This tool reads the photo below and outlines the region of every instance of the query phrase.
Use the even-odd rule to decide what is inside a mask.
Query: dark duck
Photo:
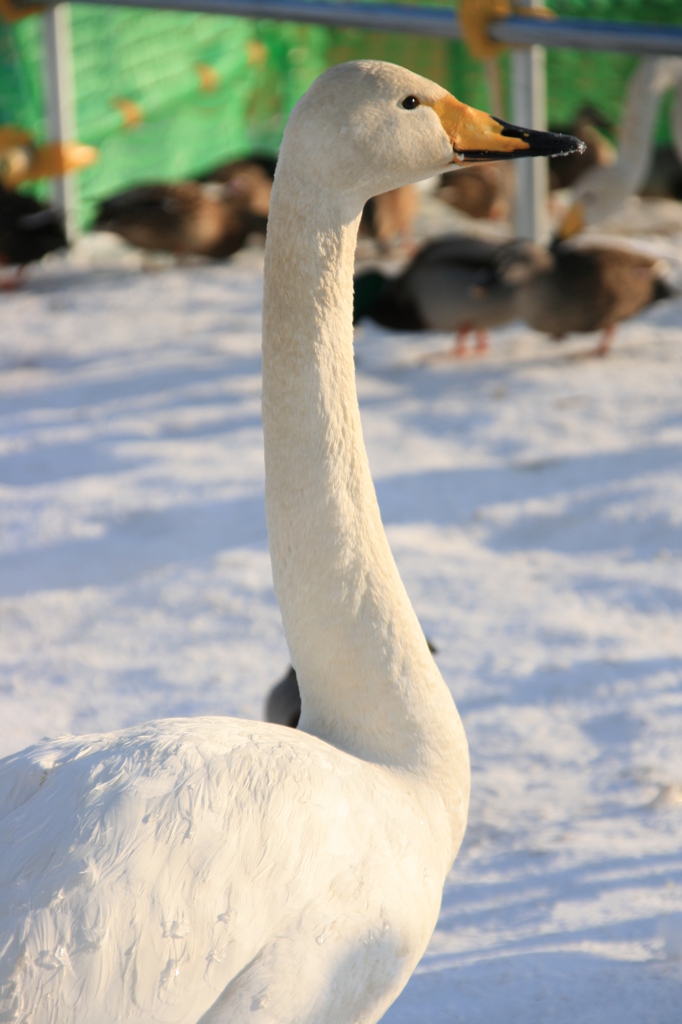
[[[0,285],[5,290],[19,286],[24,267],[30,263],[38,261],[48,253],[67,246],[67,241],[60,213],[31,197],[0,186],[0,264],[17,267],[16,276]]]

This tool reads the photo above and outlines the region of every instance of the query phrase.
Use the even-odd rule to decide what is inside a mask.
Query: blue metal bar
[[[176,10],[315,23],[341,27],[354,27],[377,31],[397,32],[453,39],[462,38],[457,17],[449,8],[407,5],[328,2],[324,0],[200,0],[71,0],[75,2],[99,3],[150,9]],[[682,55],[682,27],[610,22],[582,19],[539,19],[528,17],[514,16],[492,24],[490,34],[495,40],[514,45],[538,44],[549,47],[571,47],[581,49],[609,50],[637,54]],[[46,6],[52,6],[51,0],[44,0]],[[23,0],[15,0],[18,7]]]

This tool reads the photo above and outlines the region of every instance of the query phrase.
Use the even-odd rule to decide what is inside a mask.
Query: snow
[[[427,359],[452,343],[446,336],[399,336],[365,325],[357,337],[358,386],[366,441],[387,531],[406,585],[463,717],[472,755],[473,785],[469,830],[446,887],[441,917],[429,950],[386,1022],[545,1024],[679,1024],[682,995],[682,300],[665,303],[620,328],[612,356],[602,360],[581,358],[596,342],[587,336],[557,346],[516,324],[494,333],[490,359],[454,362]],[[225,265],[169,266],[140,273],[138,257],[105,241],[85,240],[72,256],[36,267],[25,291],[2,295],[0,440],[0,756],[51,734],[113,729],[161,716],[210,713],[260,717],[265,695],[287,666],[288,656],[272,591],[264,516],[259,344],[263,254],[250,248]],[[682,278],[682,237],[677,234],[648,239]]]

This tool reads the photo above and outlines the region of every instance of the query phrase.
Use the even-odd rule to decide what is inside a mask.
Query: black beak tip
[[[521,128],[499,119],[494,118],[503,128],[502,135],[506,137],[519,138],[528,144],[528,149],[514,151],[511,155],[512,157],[535,156],[547,156],[551,157],[566,156],[572,154],[581,154],[585,152],[586,144],[581,140],[573,136],[557,133],[539,131]]]
[[[586,143],[576,137],[557,133],[545,133],[555,141],[551,144],[558,147],[548,154],[550,157],[564,156],[574,154],[583,155],[586,150]]]

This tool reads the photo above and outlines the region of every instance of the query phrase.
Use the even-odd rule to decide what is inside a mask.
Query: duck
[[[570,126],[552,126],[551,130],[567,133],[581,138],[587,144],[584,153],[575,153],[560,161],[555,161],[550,165],[549,184],[551,190],[570,188],[590,167],[610,167],[618,160],[618,150],[603,132],[612,128],[610,122],[592,104],[585,104],[581,108]]]
[[[504,166],[492,163],[468,168],[448,173],[441,178],[436,196],[443,202],[475,219],[509,220],[513,188]],[[617,152],[611,141],[601,132],[610,125],[593,106],[586,105],[580,109],[573,123],[567,127],[555,127],[550,130],[575,136],[587,143],[584,152],[576,152],[561,160],[551,162],[549,182],[551,190],[571,187],[580,175],[593,166],[609,166],[617,160]]]
[[[494,164],[484,164],[449,172],[440,179],[436,196],[448,205],[475,219],[487,219],[504,220],[508,218],[510,210],[510,193],[504,167]]]
[[[363,440],[354,374],[352,308],[354,252],[361,211],[369,196],[441,173],[450,163],[486,159],[494,153],[529,157],[572,150],[574,140],[508,126],[462,103],[436,84],[393,64],[362,60],[335,66],[316,79],[291,112],[284,134],[273,188],[265,253],[262,346],[262,410],[265,462],[265,504],[274,590],[302,698],[299,728],[221,717],[167,719],[109,733],[49,739],[0,761],[0,986],[2,1015],[34,1024],[107,1024],[123,1020],[211,1024],[376,1022],[397,997],[426,948],[438,918],[443,886],[465,832],[471,778],[466,735],[453,699],[434,661],[394,561],[382,523]]]
[[[94,225],[96,229],[113,232],[143,250],[172,253],[180,258],[195,255],[222,260],[242,248],[250,232],[265,232],[267,213],[252,212],[249,208],[247,195],[241,186],[242,178],[234,185],[227,183],[190,181],[171,184],[150,184],[136,187],[112,196],[100,204]]]
[[[300,719],[301,707],[301,700],[296,671],[290,664],[285,674],[271,689],[266,698],[264,712],[264,721],[284,725],[290,728],[296,728]],[[436,647],[427,637],[426,641],[428,648],[433,656],[438,652]]]
[[[412,237],[413,227],[418,205],[418,193],[416,187],[411,184],[396,188],[370,198],[364,208],[360,223],[359,236],[373,239],[382,255],[400,245],[410,248]]]
[[[551,264],[539,271],[520,287],[517,297],[517,311],[529,326],[548,335],[555,340],[562,340],[567,334],[602,331],[602,337],[593,354],[602,357],[608,354],[613,344],[617,324],[645,309],[653,303],[673,296],[675,292],[666,278],[667,267],[663,261],[649,255],[605,244],[585,246],[578,248],[559,243],[551,248]]]
[[[355,280],[354,319],[357,324],[366,316],[381,325],[397,331],[438,331],[455,332],[454,344],[444,357],[460,358],[468,354],[467,339],[472,330],[476,338],[474,353],[481,355],[489,349],[488,331],[518,317],[516,303],[519,286],[552,261],[545,248],[526,240],[497,242],[460,234],[450,234],[427,243],[397,277],[390,277],[375,269],[358,274]]]
[[[222,164],[206,173],[196,180],[200,182],[218,182],[229,186],[228,194],[251,213],[266,219],[269,211],[270,198],[276,165],[276,158],[268,155],[255,155]]]
[[[277,161],[277,157],[267,153],[253,153],[239,159],[222,163],[205,172],[196,179],[200,181],[208,181],[229,182],[234,176],[250,170],[259,170],[272,183],[275,173]]]
[[[67,242],[61,213],[34,198],[0,186],[0,265],[17,267],[16,275],[1,284],[3,290],[20,287],[24,268],[30,263],[41,260],[46,254],[67,247]]]
[[[409,244],[418,202],[417,189],[412,185],[406,185],[370,198],[364,206],[358,236],[373,239],[381,253],[386,253],[393,247],[402,243]],[[203,182],[215,181],[230,185],[231,189],[243,199],[245,205],[251,212],[267,218],[271,190],[276,167],[276,157],[256,154],[242,159],[222,164],[196,179]]]
[[[629,197],[637,192],[645,183],[653,152],[653,132],[659,108],[665,94],[672,89],[677,90],[671,124],[673,139],[678,155],[682,160],[682,58],[648,56],[641,60],[628,82],[618,134],[617,159],[609,165],[593,166],[580,175],[573,185],[572,203],[561,219],[556,232],[557,239],[566,240],[587,227],[598,224],[617,211]]]

